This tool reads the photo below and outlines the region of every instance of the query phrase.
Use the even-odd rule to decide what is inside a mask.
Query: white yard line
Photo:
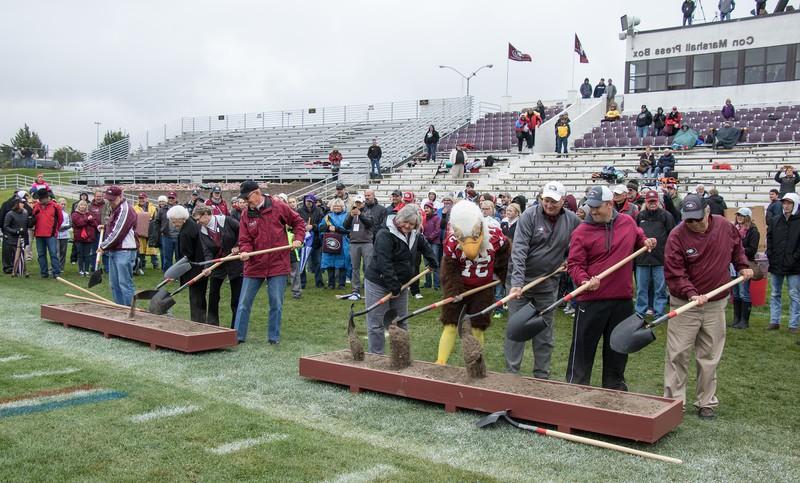
[[[190,405],[186,406],[166,406],[160,407],[148,412],[132,416],[127,419],[134,423],[142,423],[157,419],[172,417],[180,415],[192,413],[200,409],[198,406]]]
[[[80,371],[80,369],[74,368],[67,368],[63,369],[50,371],[41,371],[28,373],[16,374],[12,374],[11,377],[15,379],[28,379],[33,378],[60,375],[64,375],[74,373]]]
[[[24,354],[23,354],[13,354],[8,356],[2,357],[0,357],[0,363],[12,362],[21,360],[28,359],[32,356]]]
[[[392,465],[380,464],[367,469],[353,472],[341,474],[332,480],[327,480],[331,483],[366,483],[380,478],[382,479],[386,479],[394,475],[400,471]]]
[[[283,440],[289,437],[285,434],[267,434],[256,438],[245,439],[226,443],[220,446],[213,448],[209,448],[208,451],[217,455],[224,455],[259,445]]]

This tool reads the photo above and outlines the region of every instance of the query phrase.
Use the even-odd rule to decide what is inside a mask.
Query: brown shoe
[[[766,330],[779,330],[779,324],[769,324]]]
[[[701,419],[707,420],[711,420],[715,419],[715,412],[713,408],[707,407],[703,407],[698,410],[698,417]]]

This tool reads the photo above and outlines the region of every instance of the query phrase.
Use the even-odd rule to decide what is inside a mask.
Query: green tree
[[[59,162],[62,166],[70,163],[75,162],[84,161],[85,157],[84,153],[70,146],[65,146],[56,150],[53,154],[53,159]]]
[[[24,124],[24,127],[19,129],[14,137],[12,137],[9,144],[3,144],[0,148],[2,158],[6,160],[11,159],[14,150],[27,148],[40,156],[44,156],[43,146],[44,146],[37,132],[31,130],[27,124]]]
[[[110,145],[128,137],[127,135],[120,130],[116,131],[107,131],[104,136],[102,143],[100,145],[101,147]]]

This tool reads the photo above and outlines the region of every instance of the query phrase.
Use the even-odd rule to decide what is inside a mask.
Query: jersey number
[[[461,275],[464,277],[469,277],[473,274],[471,272],[474,265],[474,275],[478,278],[484,278],[488,276],[488,269],[489,259],[484,259],[480,258],[474,261],[467,259],[465,261],[466,263]]]

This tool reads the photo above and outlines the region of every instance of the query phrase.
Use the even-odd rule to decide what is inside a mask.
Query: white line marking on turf
[[[200,409],[198,406],[191,405],[187,406],[166,406],[160,407],[148,412],[136,415],[130,417],[129,420],[134,423],[141,423],[157,419],[177,416],[194,412]]]
[[[364,483],[381,478],[385,479],[399,472],[398,469],[390,465],[379,464],[373,467],[358,471],[343,474],[338,476],[333,480],[328,480],[332,483]]]
[[[13,362],[15,361],[27,359],[31,357],[30,355],[22,354],[13,354],[8,356],[2,357],[0,357],[0,363]]]
[[[28,379],[37,377],[41,377],[58,375],[62,375],[74,373],[79,371],[81,369],[73,368],[65,368],[65,369],[50,371],[42,371],[27,373],[17,374],[13,374],[11,377],[15,379]]]
[[[258,445],[279,441],[286,439],[289,436],[285,434],[268,434],[255,438],[246,439],[230,442],[214,448],[209,448],[208,451],[217,455],[223,455],[231,453]]]

